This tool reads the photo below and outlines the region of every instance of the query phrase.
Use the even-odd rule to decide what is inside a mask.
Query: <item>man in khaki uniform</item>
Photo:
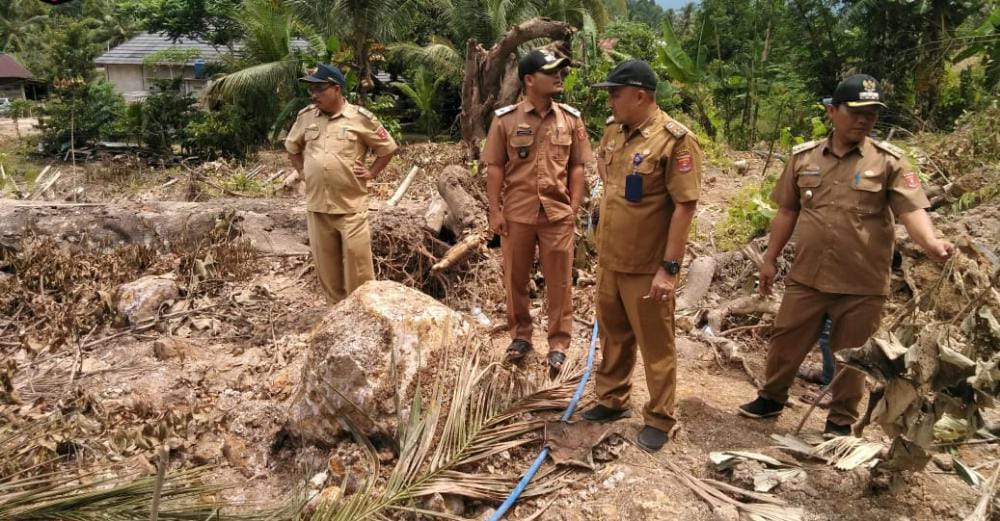
[[[587,133],[579,112],[568,105],[553,102],[552,97],[562,91],[562,73],[570,61],[536,49],[519,61],[518,73],[525,90],[524,100],[517,104],[497,109],[480,159],[487,165],[487,191],[490,209],[489,221],[492,231],[501,235],[507,316],[512,341],[507,350],[507,360],[520,360],[530,351],[533,326],[528,288],[537,246],[547,295],[548,338],[549,350],[547,359],[553,374],[561,369],[570,343],[573,318],[571,288],[576,214],[585,192],[584,164],[593,159]]]
[[[341,92],[346,81],[337,67],[321,64],[313,74],[299,80],[308,84],[312,103],[300,112],[285,141],[285,146],[292,164],[304,178],[306,187],[307,219],[310,244],[320,281],[328,301],[333,304],[342,300],[363,283],[374,278],[369,228],[367,221],[367,182],[377,176],[389,162],[398,145],[369,110],[347,103]],[[370,169],[364,165],[368,151],[374,152],[376,158]]]
[[[757,399],[740,407],[743,416],[758,418],[780,415],[798,368],[820,335],[824,313],[832,320],[830,344],[833,351],[862,346],[879,327],[881,310],[890,288],[890,267],[894,237],[894,216],[900,219],[911,237],[932,258],[943,261],[953,252],[953,245],[937,238],[925,209],[930,205],[922,190],[919,177],[897,147],[868,137],[878,118],[879,107],[885,107],[876,79],[859,73],[840,82],[826,111],[835,129],[826,138],[796,146],[772,195],[781,208],[772,225],[769,243],[760,272],[760,294],[769,295],[776,272],[775,261],[795,229],[796,253],[771,337],[766,368],[766,382]],[[850,435],[864,391],[864,373],[844,368],[832,386],[832,399],[824,433],[829,436]]]
[[[642,354],[650,399],[643,411],[645,426],[638,435],[638,445],[651,453],[662,448],[675,421],[676,354],[674,340],[675,287],[700,189],[703,157],[698,142],[690,131],[661,111],[655,103],[656,75],[645,61],[629,60],[616,67],[605,81],[593,87],[610,89],[609,105],[613,111],[597,151],[599,173],[605,183],[598,232],[598,277],[596,303],[603,356],[595,375],[598,404],[583,414],[584,419],[597,422],[611,421],[630,416],[631,374],[636,361],[637,344]]]

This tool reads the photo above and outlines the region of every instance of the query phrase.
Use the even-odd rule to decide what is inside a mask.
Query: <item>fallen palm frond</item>
[[[709,505],[714,512],[720,512],[730,509],[735,509],[737,513],[754,521],[801,521],[805,518],[802,508],[788,506],[786,502],[772,495],[758,493],[713,480],[700,479],[683,470],[670,460],[661,461],[654,458],[650,455],[658,463],[663,464],[677,477],[679,481]],[[746,498],[757,502],[749,502],[731,497],[727,492],[742,498]]]
[[[831,439],[815,447],[813,451],[816,456],[826,459],[831,465],[840,470],[850,470],[866,464],[876,458],[885,447],[881,443],[873,442],[850,436],[840,436]]]
[[[70,473],[51,473],[46,475],[5,481],[0,479],[0,519],[15,521],[44,520],[67,520],[78,521],[112,519],[129,520],[149,520],[153,506],[152,498],[157,481],[155,476],[120,476],[102,477],[96,474],[80,476]],[[169,520],[199,520],[216,516],[225,504],[203,499],[222,490],[220,485],[207,485],[209,468],[186,470],[166,477],[160,497],[158,519]]]
[[[518,380],[515,374],[497,363],[483,360],[480,345],[465,345],[461,370],[456,374],[449,401],[444,394],[443,375],[439,376],[426,402],[416,393],[410,409],[410,414],[399,440],[400,451],[398,461],[383,486],[376,486],[375,471],[360,491],[350,496],[321,505],[313,519],[320,521],[384,519],[388,511],[399,510],[450,518],[455,516],[418,509],[414,504],[415,500],[435,494],[450,494],[492,501],[502,500],[517,481],[517,476],[470,473],[459,469],[523,445],[539,441],[538,436],[530,436],[545,424],[533,414],[565,406],[582,371],[579,356],[568,363],[560,377],[532,390],[530,385]],[[571,471],[558,469],[548,473],[525,490],[525,496],[536,496],[549,493],[562,486],[562,479]]]

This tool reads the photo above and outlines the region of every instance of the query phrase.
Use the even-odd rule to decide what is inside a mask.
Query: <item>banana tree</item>
[[[669,77],[685,99],[693,105],[698,121],[709,135],[714,138],[721,122],[718,110],[715,105],[709,83],[712,79],[707,65],[706,50],[702,43],[706,33],[707,20],[704,20],[700,30],[694,59],[684,50],[670,23],[666,22],[662,25],[661,40],[656,43],[656,57],[652,65],[655,69]]]

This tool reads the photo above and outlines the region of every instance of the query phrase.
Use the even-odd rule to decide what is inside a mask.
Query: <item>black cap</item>
[[[312,83],[334,83],[341,86],[345,85],[345,79],[341,71],[336,67],[325,64],[319,64],[315,70],[308,76],[300,78],[298,81]]]
[[[640,60],[628,60],[621,63],[611,71],[605,81],[593,85],[592,88],[607,88],[623,86],[632,86],[649,90],[655,91],[657,84],[657,77],[651,67],[647,62]]]
[[[833,105],[838,106],[845,103],[850,107],[856,107],[871,106],[875,105],[888,108],[883,102],[881,90],[878,82],[874,77],[864,74],[855,74],[845,79],[838,84],[834,92],[832,100]]]
[[[519,60],[518,67],[518,78],[522,80],[525,75],[534,73],[540,71],[548,71],[555,70],[571,65],[570,58],[558,57],[546,50],[533,50]]]

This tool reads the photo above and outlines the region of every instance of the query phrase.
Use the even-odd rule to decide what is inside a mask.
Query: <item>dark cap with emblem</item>
[[[627,60],[615,67],[609,74],[605,81],[593,85],[592,88],[610,88],[624,86],[632,86],[648,90],[655,91],[657,84],[657,77],[650,65],[646,62],[641,60]]]
[[[533,50],[520,59],[518,66],[518,76],[521,80],[526,75],[535,73],[541,71],[549,71],[556,70],[571,65],[571,59],[563,57],[557,57],[549,51],[539,50]]]
[[[835,107],[845,103],[850,107],[874,106],[887,107],[883,102],[883,96],[878,82],[874,77],[864,74],[855,74],[845,79],[838,84],[833,94],[832,103]]]
[[[345,79],[342,73],[338,68],[331,65],[323,64],[319,64],[315,70],[308,76],[300,78],[299,81],[310,83],[334,83],[341,86],[345,85]]]

